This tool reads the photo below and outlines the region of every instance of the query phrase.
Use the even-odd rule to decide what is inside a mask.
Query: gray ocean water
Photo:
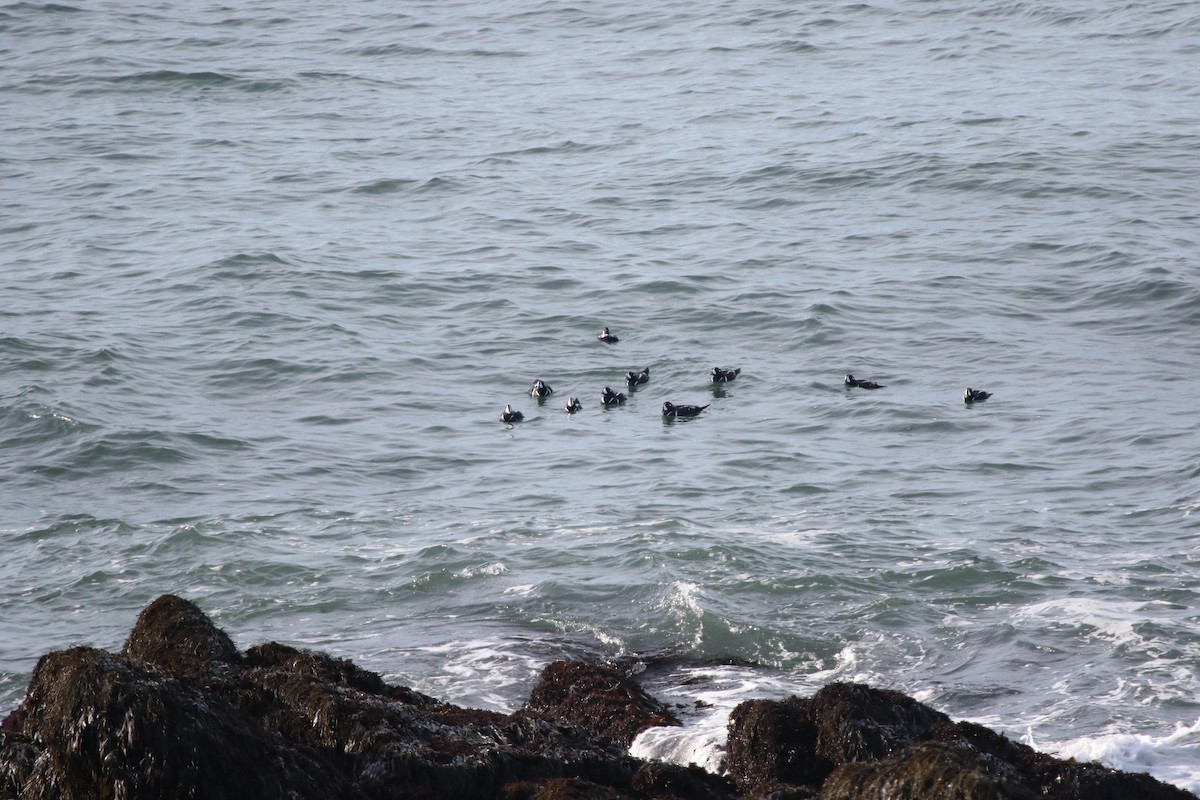
[[[520,707],[540,667],[558,657],[642,659],[651,692],[697,708],[687,726],[635,744],[640,753],[720,768],[723,716],[741,699],[809,692],[831,680],[859,680],[908,692],[957,718],[977,720],[1044,749],[1133,769],[1200,790],[1200,377],[1200,6],[1174,1],[685,2],[132,3],[0,4],[0,715],[17,706],[39,654],[81,643],[119,649],[139,609],[166,591],[194,600],[244,648],[271,639],[329,651],[450,702],[506,710]],[[653,377],[621,408],[601,409],[600,391],[647,365]],[[662,402],[710,405],[697,419],[663,421]],[[885,384],[878,392],[843,387],[846,372]],[[712,385],[712,366],[743,369],[735,383]],[[536,377],[556,390],[540,405],[526,393]],[[965,386],[992,391],[986,403],[963,404]],[[497,419],[506,403],[527,418],[511,428]],[[560,411],[568,394],[584,402],[573,417]],[[603,325],[621,337],[613,346],[595,339]]]

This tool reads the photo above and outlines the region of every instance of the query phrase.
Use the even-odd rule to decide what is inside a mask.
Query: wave
[[[88,80],[103,80],[114,85],[130,84],[142,87],[148,84],[175,86],[186,89],[204,89],[217,88],[230,89],[250,93],[275,92],[290,88],[293,82],[286,80],[274,80],[254,79],[213,71],[195,71],[191,72],[161,69],[144,71],[104,77],[89,75]]]
[[[430,178],[412,179],[380,179],[356,186],[348,191],[353,194],[378,195],[398,193],[422,194],[427,193],[453,193],[459,191],[463,188],[462,182],[453,179],[434,176]]]
[[[1174,731],[1166,733],[1114,733],[1080,737],[1060,742],[1036,741],[1031,729],[1023,741],[1033,747],[1063,758],[1071,758],[1085,762],[1098,762],[1112,768],[1130,772],[1147,772],[1160,780],[1194,793],[1200,792],[1200,720],[1190,725],[1179,724]]]
[[[41,4],[26,2],[16,2],[5,7],[6,11],[14,15],[14,17],[16,12],[24,12],[28,11],[41,12],[52,14],[63,14],[90,13],[91,10],[64,4],[54,3],[49,3]]]

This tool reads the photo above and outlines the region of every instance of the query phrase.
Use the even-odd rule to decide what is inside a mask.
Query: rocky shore
[[[672,711],[611,665],[562,661],[547,665],[523,709],[511,714],[461,708],[383,680],[348,661],[271,642],[242,652],[194,604],[167,594],[144,608],[119,655],[83,646],[42,656],[22,704],[0,724],[0,798],[51,800],[183,798],[344,798],[348,800],[619,800],[627,798],[818,800],[1033,800],[1181,800],[1196,796],[1151,777],[1050,757],[983,727],[951,718],[902,694],[858,684],[830,684],[811,697],[743,702],[731,715],[727,749],[728,775],[634,758],[626,749],[640,731],[652,726],[680,724]]]

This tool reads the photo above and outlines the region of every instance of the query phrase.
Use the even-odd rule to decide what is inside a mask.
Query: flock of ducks
[[[661,414],[666,418],[697,416],[710,406],[679,405],[664,401]],[[631,390],[650,381],[650,366],[640,371],[628,371],[625,376],[625,383]],[[713,367],[710,374],[710,381],[721,383],[733,381],[740,375],[741,368],[729,369]],[[553,393],[553,388],[540,378],[535,380],[529,390],[530,396],[542,402]],[[601,404],[605,407],[624,404],[627,399],[626,395],[606,386],[601,396]],[[851,374],[847,374],[843,382],[846,387],[873,390],[881,389],[886,387],[874,381],[857,379]],[[991,396],[990,392],[967,387],[962,400],[968,405],[986,400]],[[523,413],[506,404],[499,420],[508,425],[525,420]],[[582,404],[578,398],[570,396],[563,410],[570,415],[582,409]],[[619,338],[604,326],[596,339],[609,344],[617,343]]]

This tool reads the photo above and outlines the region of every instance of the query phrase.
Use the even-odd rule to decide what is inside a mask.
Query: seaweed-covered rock
[[[127,798],[371,798],[381,800],[470,800],[496,797],[510,784],[564,780],[602,787],[613,795],[627,794],[643,764],[614,742],[564,722],[460,708],[410,690],[386,684],[379,676],[343,659],[272,643],[251,649],[243,656],[195,605],[174,596],[163,596],[143,611],[120,656],[85,647],[49,654],[38,665],[25,700],[0,727],[0,795],[28,799],[114,797]]]
[[[955,748],[943,743],[925,742],[910,746],[883,760],[846,762],[833,771],[820,790],[817,800],[1028,800],[1035,800],[1035,796],[1021,785],[1006,782],[991,774],[981,765],[975,753],[965,748]]]
[[[324,653],[299,649],[273,642],[248,649],[243,660],[248,668],[266,671],[277,670],[308,676],[321,683],[330,686],[343,687],[411,704],[429,707],[439,704],[436,699],[404,687],[389,685],[376,673],[363,669],[346,659],[336,658]]]
[[[1145,773],[1131,773],[1105,767],[1099,764],[1060,759],[1009,739],[1001,734],[974,723],[960,722],[935,726],[928,734],[930,739],[950,743],[962,749],[971,749],[981,767],[1007,784],[1024,787],[1036,796],[1056,800],[1121,800],[1125,798],[1137,798],[1141,800],[1194,800],[1194,794],[1160,781]]]
[[[98,797],[141,798],[203,798],[290,797],[300,798],[357,797],[345,779],[317,753],[290,742],[245,717],[218,698],[201,692],[195,685],[146,671],[128,660],[99,650],[81,647],[45,655],[37,665],[21,712],[19,733],[42,746],[30,773],[23,777],[20,796],[29,800],[91,800]]]
[[[555,661],[544,669],[523,710],[525,715],[570,722],[600,736],[628,747],[640,732],[650,727],[681,724],[668,707],[651,697],[634,681],[607,665],[569,661]]]
[[[245,682],[256,691],[254,707],[247,709],[288,738],[319,750],[352,774],[355,786],[372,798],[411,799],[494,798],[506,784],[570,777],[609,786],[628,787],[641,763],[611,742],[599,741],[581,729],[561,723],[531,718],[514,718],[494,712],[459,708],[402,687],[390,687],[375,675],[337,658],[272,644],[248,651]]]
[[[833,765],[826,759],[817,755],[817,727],[812,715],[812,701],[794,696],[781,701],[756,700],[743,703],[736,707],[730,717],[727,745],[727,765],[729,774],[743,792],[762,792],[782,784],[819,787],[831,770]]]
[[[519,782],[506,785],[498,800],[634,800],[631,796],[617,792],[613,789],[578,779],[568,778],[560,778],[537,782]]]
[[[811,706],[817,729],[816,750],[818,755],[835,765],[848,762],[883,758],[922,738],[934,725],[950,723],[949,717],[899,692],[873,688],[862,684],[834,683],[824,687],[812,697]]]
[[[16,798],[30,778],[38,758],[42,752],[42,748],[33,743],[29,737],[10,730],[0,729],[0,798]]]
[[[918,740],[937,724],[949,724],[948,717],[898,692],[876,689],[860,684],[837,683],[826,686],[809,699],[793,697],[780,701],[758,700],[740,704],[731,715],[727,748],[729,773],[742,791],[759,793],[786,785],[820,787],[834,766],[848,762],[880,759]]]
[[[974,723],[957,722],[905,695],[855,684],[830,684],[809,699],[793,697],[780,701],[756,700],[739,705],[731,715],[728,743],[728,766],[740,790],[758,800],[816,797],[820,800],[1030,800],[1035,797],[1056,800],[1195,800],[1192,794],[1146,775],[1122,772],[1097,765],[1057,759]]]
[[[684,767],[678,765],[656,761],[649,761],[644,763],[633,776],[632,787],[639,797],[687,798],[691,800],[726,800],[736,795],[732,783],[726,778],[714,775],[694,764]]]
[[[176,677],[205,678],[221,668],[239,665],[243,658],[229,636],[215,625],[194,603],[173,595],[163,595],[152,602],[140,613],[121,651],[121,655],[142,661]]]

